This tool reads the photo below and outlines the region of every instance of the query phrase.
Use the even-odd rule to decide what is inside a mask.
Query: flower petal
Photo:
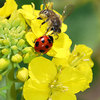
[[[33,47],[34,47],[34,42],[36,38],[36,37],[32,32],[28,32],[25,36],[26,39],[29,44]]]
[[[66,32],[67,30],[67,25],[63,23],[62,22],[61,32]]]
[[[42,20],[35,19],[31,21],[31,27],[34,34],[38,37],[43,36],[45,34],[47,27],[48,26],[46,22],[44,25],[41,26],[41,23],[44,22]],[[40,26],[41,26],[41,27]]]
[[[80,91],[83,91],[84,86],[86,85],[87,81],[83,74],[78,70],[77,69],[70,66],[66,66],[66,68],[62,70],[61,74],[59,75],[58,80],[59,84],[63,85],[64,86],[68,87],[68,90],[73,91],[71,92],[76,93]]]
[[[37,81],[37,82],[42,84],[43,82],[43,84],[47,84],[51,82],[55,77],[57,73],[57,71],[54,63],[51,61],[43,57],[37,57],[33,59],[29,64],[29,75],[33,80]]]
[[[6,0],[6,1],[3,7],[1,8],[0,9],[0,16],[4,17],[8,17],[13,11],[17,9],[17,5],[15,1],[16,0]]]
[[[93,52],[92,49],[84,45],[76,45],[69,58],[69,64],[74,67],[75,65],[76,67],[79,63],[84,62],[88,62],[91,68],[92,66],[93,68],[93,63],[90,57],[91,56]]]
[[[38,83],[35,84],[30,78],[29,80],[25,82],[23,89],[23,95],[25,99],[26,100],[47,100],[49,92],[49,88],[46,88],[42,86],[41,88],[41,84],[36,84]]]
[[[58,66],[66,67],[68,64],[68,57],[64,58],[55,58],[55,57],[51,60]]]
[[[27,19],[32,20],[34,17],[34,12],[33,14],[35,7],[34,3],[33,5],[24,5],[23,4],[22,9],[17,10],[22,14],[25,19]]]
[[[86,84],[85,86],[84,84],[83,91],[89,87],[89,83],[91,83],[93,78],[93,75],[92,70],[89,64],[87,63],[89,62],[80,62],[82,63],[78,64],[77,68],[76,66],[77,70],[81,71],[79,72],[82,73],[87,81],[86,80]]]
[[[66,58],[64,57],[69,56],[70,52],[70,49],[69,49],[72,43],[72,42],[69,38],[67,34],[63,33],[62,33],[58,35],[60,36],[59,37],[56,41],[55,39],[52,49],[53,49],[57,52],[56,53],[55,57],[60,58]]]
[[[64,92],[57,91],[53,93],[51,97],[51,100],[76,100],[76,96],[72,93],[68,91]]]

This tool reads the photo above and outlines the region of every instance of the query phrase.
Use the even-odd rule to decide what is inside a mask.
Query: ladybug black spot
[[[40,50],[41,53],[44,53],[46,51],[44,50]]]
[[[35,45],[37,48],[39,44],[39,42],[36,42]]]
[[[49,38],[48,41],[50,44],[52,42]]]
[[[49,46],[47,45],[44,47],[49,48]]]

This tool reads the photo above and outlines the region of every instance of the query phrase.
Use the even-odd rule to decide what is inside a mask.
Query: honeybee
[[[53,32],[52,34],[57,35],[58,37],[58,33],[61,33],[61,28],[64,17],[65,12],[66,8],[66,5],[65,7],[62,14],[62,18],[60,18],[60,15],[59,15],[52,10],[53,6],[52,7],[51,5],[53,5],[52,2],[51,3],[50,7],[49,6],[48,4],[48,6],[45,4],[46,5],[46,9],[40,11],[39,16],[37,19],[44,20],[42,19],[47,19],[45,21],[41,23],[41,25],[46,24],[44,23],[48,22],[48,26],[49,26],[47,29],[46,33],[45,34],[50,30],[54,31]],[[68,14],[67,16],[69,16]],[[48,3],[49,4],[50,2]]]

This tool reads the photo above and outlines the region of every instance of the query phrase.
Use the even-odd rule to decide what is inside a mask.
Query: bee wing
[[[74,5],[70,5],[72,4],[65,6],[63,12],[62,11],[62,16],[61,20],[64,21],[64,19],[71,15],[71,14],[74,9]]]

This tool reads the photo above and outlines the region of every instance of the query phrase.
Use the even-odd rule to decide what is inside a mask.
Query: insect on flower
[[[54,32],[51,34],[57,35],[58,37],[58,33],[61,33],[61,28],[63,20],[64,20],[66,11],[67,11],[67,13],[66,17],[70,15],[73,7],[72,5],[68,5],[67,8],[65,5],[65,7],[62,14],[62,18],[60,18],[60,14],[59,16],[56,12],[53,11],[53,4],[50,5],[50,3],[49,5],[50,1],[47,6],[45,0],[44,1],[46,8],[46,9],[40,11],[39,16],[37,19],[43,20],[46,19],[45,21],[41,23],[41,25],[46,24],[44,23],[48,22],[48,26],[49,26],[47,29],[46,33],[45,34],[50,30]]]
[[[39,38],[35,41],[35,47],[34,48],[36,52],[45,54],[46,53],[50,50],[53,44],[53,37],[51,36],[45,36],[47,35],[43,36]]]

